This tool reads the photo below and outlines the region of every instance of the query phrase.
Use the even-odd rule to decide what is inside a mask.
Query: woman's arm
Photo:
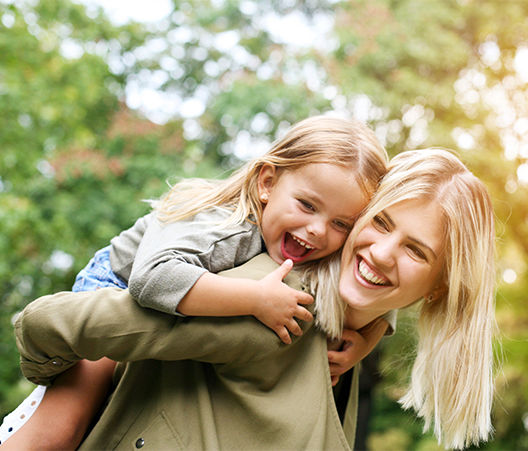
[[[105,356],[116,361],[131,361],[148,359],[167,360],[191,359],[215,363],[226,363],[234,361],[241,363],[264,356],[282,345],[274,333],[250,317],[181,319],[140,307],[132,299],[127,290],[109,289],[75,293],[65,292],[41,298],[29,305],[20,315],[15,324],[16,337],[21,357],[21,368],[24,375],[34,383],[48,385],[56,376],[72,366],[81,359],[97,360]],[[306,329],[308,325],[304,323],[302,328]]]
[[[390,325],[385,318],[379,317],[358,331],[344,328],[342,338],[334,351],[329,344],[328,356],[332,385],[336,385],[340,376],[349,370],[370,353],[385,334]]]
[[[127,291],[109,288],[90,292],[71,293],[65,292],[43,297],[29,305],[21,314],[15,324],[16,339],[21,355],[21,368],[26,377],[36,383],[48,385],[55,376],[71,366],[80,359],[97,360],[105,356],[116,361],[130,361],[148,359],[169,360],[192,359],[217,363],[238,362],[243,363],[276,350],[281,344],[274,333],[250,317],[220,318],[180,318],[140,307],[132,299]],[[261,255],[244,265],[231,271],[229,275],[259,278],[276,268],[276,264],[266,255]],[[299,288],[300,283],[297,275],[290,273],[284,281],[293,288]],[[304,330],[311,326],[312,322],[300,324]]]
[[[39,406],[27,422],[2,445],[2,451],[35,450],[39,451],[77,448],[95,417],[103,404],[110,388],[115,362],[107,359],[103,359],[96,362],[83,360],[69,370],[61,374],[47,390]]]

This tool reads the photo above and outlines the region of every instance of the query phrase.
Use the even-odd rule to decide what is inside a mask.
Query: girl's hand
[[[291,340],[290,333],[298,336],[302,335],[302,330],[295,318],[305,321],[311,321],[314,317],[308,310],[300,305],[312,304],[314,300],[312,296],[306,293],[290,288],[282,281],[294,266],[292,260],[286,260],[280,267],[269,274],[258,282],[260,290],[260,299],[257,303],[254,316],[263,323],[274,331],[285,344],[290,344]]]
[[[340,376],[353,367],[361,360],[372,351],[387,330],[388,324],[386,320],[382,318],[378,318],[373,321],[358,331],[347,329],[343,329],[342,341],[342,345],[339,351],[328,351],[328,356],[332,386],[336,385]]]

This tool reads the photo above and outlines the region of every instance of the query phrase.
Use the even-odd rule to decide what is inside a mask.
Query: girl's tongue
[[[285,259],[292,259],[296,263],[300,262],[309,256],[315,249],[308,249],[293,239],[292,235],[286,232],[283,239],[282,244],[282,254]]]

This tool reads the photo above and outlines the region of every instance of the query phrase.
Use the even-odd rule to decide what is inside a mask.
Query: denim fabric
[[[84,291],[93,291],[99,288],[108,287],[116,287],[126,289],[128,285],[112,271],[110,263],[110,246],[108,246],[96,252],[94,256],[89,262],[86,267],[81,270],[77,276],[74,284],[71,290],[75,292]]]

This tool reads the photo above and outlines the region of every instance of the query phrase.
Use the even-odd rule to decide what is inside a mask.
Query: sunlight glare
[[[522,163],[517,169],[517,176],[522,185],[528,185],[528,163]]]
[[[518,47],[514,61],[514,66],[517,73],[523,82],[528,82],[528,47]]]
[[[517,279],[517,275],[515,271],[513,269],[509,268],[507,269],[505,269],[502,275],[503,281],[509,284],[513,284],[516,280]]]
[[[103,0],[79,0],[79,3],[83,3],[88,6],[99,6],[103,8],[112,22],[118,25],[123,25],[131,20],[144,23],[160,21],[169,15],[173,9],[173,5],[171,0],[151,0],[148,2],[141,0],[115,0],[111,1]]]

